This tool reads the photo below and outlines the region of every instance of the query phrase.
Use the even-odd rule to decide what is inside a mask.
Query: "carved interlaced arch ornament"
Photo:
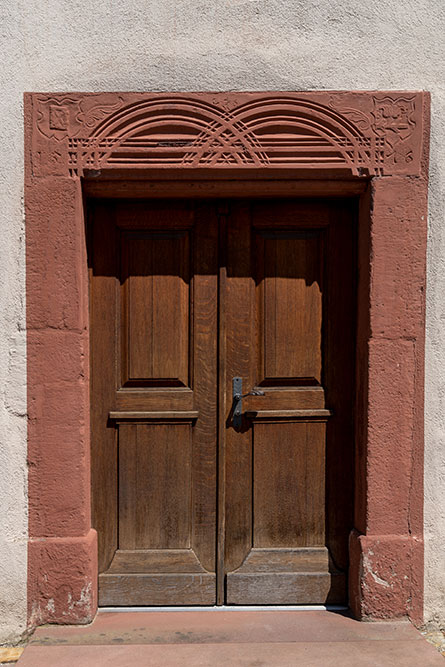
[[[114,168],[234,168],[341,169],[355,176],[400,174],[415,175],[419,174],[422,139],[422,93],[355,93],[318,92],[312,93],[191,93],[184,94],[138,93],[65,94],[33,95],[33,176],[60,175],[82,176],[84,171]]]

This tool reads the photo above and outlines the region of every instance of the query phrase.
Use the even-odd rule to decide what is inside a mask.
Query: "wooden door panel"
[[[189,339],[190,261],[189,232],[184,230],[158,231],[124,231],[121,238],[122,268],[121,282],[122,286],[122,386],[161,386],[166,384],[187,386],[189,378]]]
[[[191,424],[177,423],[119,424],[119,550],[138,549],[171,549],[190,548],[191,500]]]
[[[325,544],[324,507],[324,472],[325,422],[299,421],[287,422],[284,418],[276,421],[254,422],[253,429],[253,525],[252,548],[286,548],[316,546],[321,546]]]
[[[244,605],[248,604],[257,605],[295,605],[316,604],[319,600],[335,603],[345,595],[344,582],[337,586],[336,578],[328,570],[311,573],[303,571],[295,573],[287,571],[282,573],[272,572],[273,565],[268,563],[269,573],[254,572],[250,573],[239,572],[229,575],[227,585],[227,594],[228,604],[237,605]],[[312,561],[314,554],[310,554]],[[325,563],[326,558],[323,553]]]
[[[116,205],[100,204],[93,213],[93,227],[96,240],[92,252],[92,300],[104,280],[100,268],[105,263],[114,287],[101,307],[107,323],[106,329],[94,318],[92,331],[101,331],[101,339],[95,341],[93,350],[101,350],[104,370],[93,357],[92,379],[107,375],[106,403],[108,410],[97,414],[92,435],[92,457],[100,459],[93,481],[94,494],[101,487],[104,470],[113,470],[115,500],[112,509],[116,528],[99,577],[99,604],[213,604],[215,600],[216,483],[217,351],[217,220],[205,203],[181,202],[160,202]],[[112,430],[118,443],[118,452],[107,458],[103,444]],[[95,515],[97,526],[107,509],[104,504]],[[113,240],[103,245],[101,236],[108,233]],[[93,394],[92,411],[96,410]]]
[[[263,367],[261,371],[261,382],[274,385],[281,380],[293,381],[293,385],[302,380],[314,384],[321,382],[321,327],[322,305],[322,233],[318,230],[272,230],[256,229],[256,279],[259,294],[260,322],[262,326],[261,338],[260,361]]]
[[[227,297],[225,304],[228,330],[236,331],[236,339],[227,338],[228,397],[232,376],[243,377],[243,392],[260,386],[265,395],[245,398],[242,426],[235,429],[229,413],[226,440],[226,561],[226,600],[228,604],[296,604],[345,601],[345,569],[339,570],[331,555],[329,517],[335,513],[335,497],[330,495],[326,506],[327,480],[331,494],[334,486],[342,497],[342,535],[339,540],[346,545],[348,514],[345,510],[345,499],[352,500],[351,483],[343,475],[344,489],[336,487],[331,470],[326,470],[326,453],[335,457],[334,446],[351,460],[352,434],[345,426],[345,408],[339,421],[325,397],[335,397],[336,406],[345,394],[351,398],[353,334],[346,317],[342,323],[335,313],[342,299],[341,311],[350,318],[353,304],[353,242],[349,240],[343,253],[337,240],[337,227],[349,228],[351,239],[351,213],[335,203],[232,202],[227,235]],[[348,363],[340,373],[336,363],[337,352],[344,334],[350,350],[341,357]],[[232,237],[237,237],[236,249],[231,250]]]
[[[215,575],[202,571],[198,574],[189,572],[180,574],[176,573],[149,574],[145,573],[120,573],[116,575],[109,572],[101,573],[99,588],[101,606],[138,606],[213,605],[215,601]],[[150,569],[152,565],[147,565]]]

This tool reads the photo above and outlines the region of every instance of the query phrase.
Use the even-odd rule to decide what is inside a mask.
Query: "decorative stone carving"
[[[77,120],[77,116],[80,111],[80,101],[74,97],[64,97],[52,96],[48,98],[37,96],[37,121],[36,125],[40,133],[45,137],[49,139],[53,138],[59,141],[77,133],[81,127]]]
[[[114,112],[118,111],[122,107],[123,101],[122,97],[118,96],[118,100],[115,104],[103,105],[97,105],[85,112],[81,112],[78,117],[78,120],[82,123],[85,128],[93,128],[102,120]]]
[[[112,94],[32,95],[35,117],[33,144],[35,175],[64,175],[81,176],[85,170],[160,168],[263,168],[319,170],[342,170],[354,175],[419,174],[420,165],[423,93],[340,93],[318,92],[314,93],[200,93],[192,94],[130,93]]]
[[[415,100],[414,96],[393,98],[386,96],[384,97],[374,97],[374,108],[372,115],[374,120],[372,126],[375,133],[385,139],[386,155],[388,162],[401,165],[409,163],[414,160],[412,145],[409,140],[413,133],[416,126],[415,107]]]

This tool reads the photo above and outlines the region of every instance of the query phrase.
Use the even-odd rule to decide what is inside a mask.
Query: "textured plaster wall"
[[[445,362],[445,76],[445,6],[441,0],[381,0],[372,4],[349,0],[211,0],[96,0],[95,4],[76,0],[0,0],[0,42],[2,51],[0,117],[2,140],[0,144],[1,213],[0,312],[0,521],[0,640],[12,640],[22,632],[25,624],[26,538],[26,398],[24,311],[24,263],[22,199],[23,166],[22,135],[22,91],[187,90],[427,89],[432,92],[432,137],[428,273],[425,508],[426,562],[425,620],[445,620]]]

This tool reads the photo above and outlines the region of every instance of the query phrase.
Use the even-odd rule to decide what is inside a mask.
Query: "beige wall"
[[[441,0],[381,0],[372,4],[349,0],[165,0],[97,0],[93,4],[74,0],[0,0],[0,26],[2,53],[0,115],[2,134],[0,162],[1,203],[0,268],[0,507],[0,640],[14,640],[24,630],[26,597],[26,399],[24,317],[25,297],[24,292],[22,102],[23,91],[178,90],[305,90],[328,89],[424,89],[432,91],[432,131],[428,277],[425,493],[426,575],[425,620],[445,620],[445,360],[445,41],[445,6]]]

